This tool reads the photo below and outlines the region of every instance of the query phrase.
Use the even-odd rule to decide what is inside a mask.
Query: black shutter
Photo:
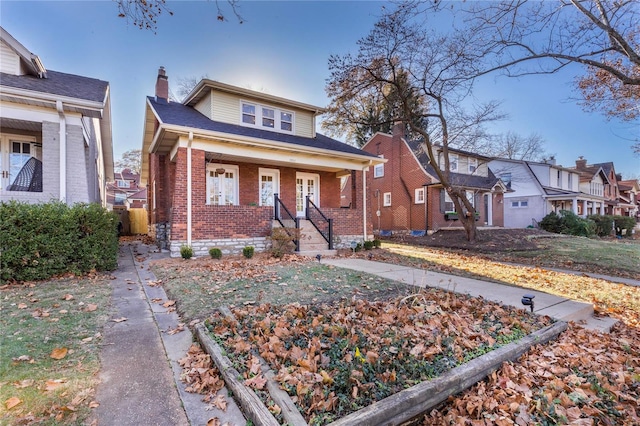
[[[440,191],[440,209],[441,213],[445,213],[445,191],[446,190],[442,189]]]

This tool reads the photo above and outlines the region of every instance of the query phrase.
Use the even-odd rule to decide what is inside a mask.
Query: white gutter
[[[56,100],[56,108],[60,117],[59,126],[59,153],[60,157],[59,164],[59,180],[60,190],[59,197],[61,201],[66,202],[66,129],[66,118],[64,112],[64,107],[61,100]]]
[[[16,88],[0,85],[2,94],[3,95],[11,95],[35,101],[49,101],[57,106],[58,102],[63,102],[65,106],[72,107],[90,109],[98,111],[102,114],[102,110],[104,109],[104,103],[99,101],[92,101],[52,94]]]
[[[192,239],[192,168],[191,147],[193,140],[193,132],[189,132],[189,136],[187,148],[187,246],[191,247]]]
[[[364,246],[364,241],[367,241],[367,227],[366,212],[367,206],[366,202],[367,198],[366,193],[366,171],[368,167],[362,169],[363,191],[363,244]],[[372,163],[371,161],[370,164]]]

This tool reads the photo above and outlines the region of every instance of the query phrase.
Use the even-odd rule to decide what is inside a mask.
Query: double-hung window
[[[231,165],[210,165],[207,165],[207,174],[206,186],[207,196],[207,204],[214,205],[238,205],[238,167]]]
[[[478,162],[476,158],[469,158],[468,161],[468,170],[469,174],[474,174],[477,169]]]
[[[415,204],[423,204],[425,201],[424,195],[425,191],[424,188],[416,188],[414,192],[414,193]]]
[[[374,166],[374,178],[379,178],[384,176],[384,163],[382,163]],[[383,158],[384,158],[383,154],[378,157]]]
[[[389,192],[387,192],[383,194],[383,206],[387,207],[390,206],[391,206],[391,193]]]
[[[453,172],[457,172],[458,170],[458,155],[456,154],[450,154],[449,157],[449,161],[450,171]]]
[[[241,101],[241,124],[247,126],[267,129],[284,133],[293,133],[294,112],[283,110],[278,108],[246,101]]]

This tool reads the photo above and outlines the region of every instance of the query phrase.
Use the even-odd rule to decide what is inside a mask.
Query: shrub
[[[217,248],[210,248],[209,251],[210,257],[214,259],[221,259],[222,255],[222,253],[221,249]]]
[[[80,274],[96,270],[114,270],[117,266],[118,242],[117,229],[118,219],[116,215],[97,204],[77,204],[71,207],[59,201],[41,204],[29,204],[13,201],[0,204],[0,248],[1,254],[0,281],[14,280],[19,281],[40,280],[68,272]]]
[[[273,257],[281,258],[286,254],[294,253],[295,245],[294,241],[299,238],[299,230],[294,228],[287,228],[277,227],[272,229],[271,236],[267,238],[271,241],[271,243],[269,251]]]
[[[254,253],[254,247],[252,246],[247,246],[243,248],[243,254],[245,258],[250,259],[253,257]]]
[[[377,239],[374,239],[373,242],[374,247],[376,248],[380,248],[381,246],[381,240]]]
[[[603,237],[611,235],[613,230],[614,222],[614,217],[607,215],[591,215],[587,218],[595,223],[595,232],[597,236]]]
[[[354,251],[357,252],[361,251],[363,246],[362,247],[362,243],[358,242],[355,247]]]
[[[374,242],[372,241],[364,241],[364,249],[366,250],[370,250],[374,248]]]
[[[622,216],[613,216],[614,223],[616,234],[622,236],[622,229],[626,229],[624,236],[631,237],[633,228],[634,228],[636,223],[634,217]]]
[[[180,251],[181,257],[184,259],[190,259],[192,256],[193,258],[193,251],[192,247],[186,245],[182,245],[184,246],[181,246]]]
[[[583,236],[587,237],[595,235],[596,224],[591,220],[582,218],[570,211],[562,210],[559,215],[553,212],[544,217],[539,223],[541,228],[549,232],[559,233],[577,236]]]

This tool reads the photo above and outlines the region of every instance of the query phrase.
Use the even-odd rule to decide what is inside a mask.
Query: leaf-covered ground
[[[502,345],[518,339],[551,322],[548,318],[538,318],[521,310],[485,302],[479,303],[473,298],[433,289],[401,298],[374,302],[358,299],[348,302],[309,305],[293,304],[282,306],[268,305],[239,307],[232,310],[235,320],[216,313],[208,321],[208,328],[222,344],[249,386],[261,391],[266,382],[259,369],[258,354],[268,362],[282,388],[290,394],[311,426],[325,424],[416,384],[436,377],[455,367]]]
[[[365,257],[373,253],[373,260],[393,262],[442,271],[516,284],[594,302],[599,311],[624,320],[609,334],[587,331],[574,324],[554,342],[536,346],[516,362],[506,364],[491,376],[464,393],[454,396],[424,418],[424,424],[433,425],[449,424],[470,425],[514,424],[579,424],[628,425],[639,424],[640,408],[640,346],[638,289],[580,276],[557,273],[534,267],[530,268],[506,265],[468,254],[462,255],[440,250],[401,246],[399,251],[387,245],[388,249],[356,254]],[[251,355],[238,356],[238,363],[254,387],[262,384]],[[345,347],[343,353],[351,349],[351,362],[358,367],[366,366],[368,349],[356,342],[356,347]],[[348,294],[348,285],[355,285],[360,293],[370,281],[340,282],[323,288],[332,293],[335,286]],[[285,365],[297,374],[302,374],[304,363],[296,359],[277,358],[280,368]],[[310,406],[316,404],[312,413],[326,404],[337,404],[336,396],[314,399],[314,391],[310,391]],[[358,397],[371,389],[362,390],[357,372],[357,381],[333,380],[352,392],[355,384]],[[287,281],[289,291],[296,292],[295,283],[299,281],[312,286],[297,265],[298,280]],[[318,327],[332,323],[333,317],[317,312]],[[320,372],[308,375],[310,381],[316,380],[324,385],[331,381]],[[238,307],[242,317],[255,310],[257,315],[263,307],[257,306]],[[269,336],[257,323],[253,332],[257,341]],[[374,349],[368,359],[381,358],[386,352]],[[293,373],[287,377],[298,392],[298,379]],[[307,341],[307,352],[311,347],[308,339],[295,345],[302,348]],[[320,357],[317,367],[329,374]],[[318,273],[327,281],[346,278],[330,278],[323,273]],[[318,425],[329,420],[317,416]],[[384,298],[381,292],[376,303],[382,304]],[[264,321],[265,315],[261,314],[254,321]],[[278,409],[271,404],[271,410],[277,415]],[[280,307],[273,311],[284,313],[284,308]],[[190,379],[199,382],[195,372]],[[407,356],[401,359],[409,365]],[[216,302],[223,304],[223,296]],[[230,333],[225,339],[234,339]],[[294,347],[285,347],[285,353]]]

